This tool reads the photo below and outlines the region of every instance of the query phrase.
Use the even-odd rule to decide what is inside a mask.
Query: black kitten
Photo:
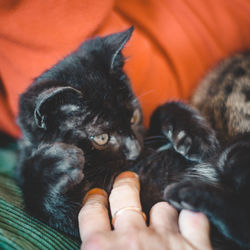
[[[163,135],[169,140],[155,151],[152,158],[148,157],[138,169],[142,180],[142,194],[144,205],[148,210],[151,206],[149,192],[158,194],[157,199],[161,199],[166,200],[179,210],[186,209],[202,212],[206,214],[212,224],[212,242],[214,249],[223,249],[227,250],[244,249],[250,249],[250,203],[247,198],[250,194],[250,133],[245,133],[234,138],[225,146],[220,148],[213,131],[208,125],[206,121],[194,110],[180,103],[168,103],[157,109],[152,118],[151,125],[151,130],[154,135]]]
[[[214,192],[216,203],[221,202],[221,207],[225,210],[228,206],[227,194],[232,192],[232,197],[237,197],[239,191],[231,192],[235,182],[230,186],[233,172],[224,171],[229,166],[235,166],[230,168],[235,169],[243,156],[236,154],[234,148],[240,148],[242,144],[247,148],[248,144],[239,139],[219,154],[219,145],[214,131],[197,111],[184,104],[177,102],[168,103],[158,108],[153,114],[144,149],[142,152],[143,137],[142,118],[140,107],[130,87],[129,81],[122,69],[124,61],[121,51],[123,47],[129,39],[132,32],[132,28],[126,31],[108,36],[87,41],[80,48],[36,79],[29,89],[20,98],[20,111],[18,121],[24,135],[20,141],[19,181],[23,191],[25,203],[30,212],[52,226],[75,236],[78,236],[77,216],[85,193],[92,187],[100,187],[109,191],[115,176],[125,169],[129,169],[139,173],[142,184],[141,196],[144,209],[148,211],[152,204],[162,199],[169,200],[177,209],[185,208],[205,212],[223,235],[242,245],[250,244],[247,238],[240,238],[238,234],[230,233],[235,227],[236,220],[222,217],[216,214],[217,207],[211,207],[205,203],[214,202],[209,192]],[[186,192],[187,198],[180,196],[180,191],[188,186],[195,195],[189,199],[190,193]],[[240,176],[245,177],[247,170],[239,172],[239,186],[241,187]],[[224,239],[219,246],[227,246]],[[245,190],[247,185],[238,190]],[[230,159],[235,159],[231,164]]]
[[[205,147],[209,139],[215,141],[210,131],[205,129],[203,134],[199,131],[198,124],[194,119],[200,119],[195,112],[188,108],[184,109],[180,106],[177,111],[168,104],[159,109],[155,114],[157,120],[153,119],[152,125],[158,129],[161,134],[166,134],[176,151],[181,153],[191,160],[196,160],[195,157],[190,158],[190,153],[195,152],[200,156],[204,155],[199,164],[190,167],[184,172],[181,180],[177,180],[173,185],[167,187],[164,192],[164,198],[169,201],[172,205],[179,209],[185,208],[205,213],[213,224],[229,241],[227,242],[220,239],[213,239],[215,248],[232,249],[250,249],[250,203],[248,199],[250,192],[250,105],[249,101],[250,81],[250,52],[244,52],[233,56],[223,61],[217,66],[204,78],[192,99],[192,104],[198,108],[214,129],[222,147],[213,152],[210,147]],[[188,113],[192,118],[188,119]],[[164,117],[159,121],[159,117]]]
[[[120,52],[132,34],[133,27],[126,31],[101,38],[86,41],[73,53],[36,79],[33,83],[20,98],[20,111],[18,121],[23,135],[20,141],[19,176],[20,184],[23,190],[25,205],[30,212],[58,229],[74,235],[78,235],[77,222],[77,216],[84,194],[92,187],[111,188],[112,178],[125,169],[129,161],[135,160],[141,152],[143,137],[142,117],[140,107],[131,89],[129,81],[122,69],[125,60]]]

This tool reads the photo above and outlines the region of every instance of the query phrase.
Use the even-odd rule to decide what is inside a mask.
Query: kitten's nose
[[[123,151],[125,155],[127,160],[135,160],[139,155],[141,151],[141,147],[139,142],[138,141],[138,140],[130,138],[131,137],[129,137],[125,139],[125,147]]]

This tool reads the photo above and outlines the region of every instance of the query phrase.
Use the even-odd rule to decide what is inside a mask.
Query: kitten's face
[[[46,130],[48,135],[49,140],[62,141],[77,145],[82,148],[86,156],[91,155],[103,159],[118,159],[135,160],[140,154],[143,141],[142,113],[137,100],[132,92],[128,78],[122,70],[124,60],[120,52],[123,46],[127,41],[131,34],[131,30],[126,31],[102,38],[98,38],[86,42],[75,52],[57,64],[57,65],[37,79],[38,84],[42,81],[46,81],[50,87],[41,92],[36,101],[35,118],[37,125],[41,128]]]
[[[140,155],[143,140],[142,133],[142,120],[140,108],[136,105],[131,105],[130,109],[128,109],[126,113],[120,113],[121,117],[119,120],[119,116],[111,118],[112,114],[107,118],[97,115],[86,125],[85,130],[86,135],[88,139],[91,143],[91,148],[99,151],[103,151],[110,152],[110,155],[115,155],[119,157],[123,157],[127,160],[134,160]]]
[[[59,118],[60,122],[55,128],[57,135],[56,137],[61,140],[76,144],[83,149],[86,154],[97,154],[100,158],[135,160],[140,154],[143,142],[143,133],[142,116],[139,104],[133,95],[128,95],[125,99],[118,95],[110,96],[109,105],[104,105],[104,99],[102,98],[102,106],[98,107],[94,97],[87,104],[85,103],[82,108],[76,105],[62,105],[59,112],[53,116]],[[106,96],[105,100],[107,101],[108,97]],[[128,92],[131,93],[131,92],[128,88]]]

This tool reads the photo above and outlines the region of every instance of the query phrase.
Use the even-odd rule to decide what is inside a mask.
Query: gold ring
[[[134,206],[127,206],[129,207],[124,207],[120,209],[117,210],[112,217],[112,225],[114,226],[116,218],[117,218],[117,216],[125,211],[133,211],[139,213],[143,218],[146,223],[146,219],[147,219],[145,214],[141,209],[141,208]]]

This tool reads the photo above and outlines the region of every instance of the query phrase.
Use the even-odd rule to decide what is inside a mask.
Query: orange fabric
[[[187,99],[195,87],[197,82],[209,68],[219,60],[234,52],[250,48],[250,0],[142,0],[59,0],[34,0],[0,0],[0,75],[6,91],[6,97],[0,96],[0,129],[14,136],[19,136],[20,132],[15,124],[15,120],[18,110],[18,97],[29,85],[33,79],[77,47],[80,43],[89,37],[97,35],[104,35],[122,30],[133,24],[136,30],[124,53],[129,56],[125,68],[132,81],[133,88],[141,103],[144,113],[146,125],[153,109],[160,104],[171,99]]]

